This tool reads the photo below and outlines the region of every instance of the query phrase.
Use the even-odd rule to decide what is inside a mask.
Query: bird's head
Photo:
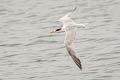
[[[54,33],[61,32],[62,28],[59,28],[50,32],[47,33]]]

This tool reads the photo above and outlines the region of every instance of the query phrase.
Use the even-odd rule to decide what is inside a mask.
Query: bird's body
[[[82,66],[80,61],[76,55],[76,53],[73,48],[72,46],[74,39],[75,41],[76,29],[78,28],[85,27],[85,25],[83,24],[76,24],[69,16],[73,13],[71,12],[66,15],[59,19],[59,21],[63,23],[63,27],[56,30],[50,33],[59,32],[64,32],[65,30],[65,38],[64,43],[67,50],[69,54],[72,58],[73,60],[80,69],[82,70]]]
[[[76,52],[74,51],[72,45],[73,47],[73,41],[75,40],[76,32],[76,25],[75,24],[69,16],[66,16],[62,18],[64,20],[60,22],[63,22],[63,28],[65,32],[65,39],[64,43],[67,50],[69,54],[72,58],[73,60],[80,69],[82,70],[82,66],[80,61],[76,55]]]

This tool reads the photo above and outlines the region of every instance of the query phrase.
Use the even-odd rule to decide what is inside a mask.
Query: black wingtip
[[[80,69],[82,72],[82,66],[81,64]]]

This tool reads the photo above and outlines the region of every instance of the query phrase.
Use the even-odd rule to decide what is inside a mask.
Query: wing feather
[[[81,61],[77,58],[75,54],[76,54],[74,50],[69,46],[67,44],[66,48],[69,54],[72,58],[73,60],[80,69],[81,71],[82,69]]]

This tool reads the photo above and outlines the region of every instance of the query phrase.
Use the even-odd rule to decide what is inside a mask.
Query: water
[[[28,0],[0,0],[0,80],[63,80],[116,80],[120,80],[120,36],[119,38],[120,32],[120,0]],[[89,23],[86,28],[81,30],[77,30],[77,35],[75,43],[76,45],[76,51],[82,63],[83,67],[82,73],[74,63],[71,58],[68,54],[64,46],[64,33],[54,34],[48,34],[48,32],[54,29],[61,27],[63,25],[59,22],[56,21],[68,12],[72,10],[76,6],[78,7],[76,11],[72,17],[77,23]]]

